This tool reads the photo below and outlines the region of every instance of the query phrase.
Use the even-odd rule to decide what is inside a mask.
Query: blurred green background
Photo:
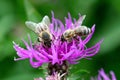
[[[120,0],[0,0],[0,80],[34,80],[32,79],[41,76],[43,76],[43,70],[41,69],[35,69],[31,67],[28,60],[25,60],[16,62],[13,60],[15,56],[17,57],[15,50],[13,49],[13,45],[12,41],[14,41],[22,46],[24,46],[21,40],[23,38],[27,40],[27,34],[31,34],[32,40],[35,40],[36,36],[32,31],[27,28],[24,24],[26,20],[29,20],[37,22],[41,21],[42,17],[45,15],[47,15],[51,17],[51,11],[54,11],[56,19],[57,18],[58,18],[64,22],[64,17],[67,16],[68,12],[70,12],[72,16],[73,17],[78,19],[78,13],[82,14],[82,15],[86,14],[86,18],[83,23],[85,25],[89,27],[90,27],[94,24],[96,24],[96,28],[95,33],[90,41],[87,46],[90,47],[103,38],[104,38],[104,40],[101,46],[99,53],[90,60],[86,60],[86,59],[81,60],[79,64],[74,65],[70,70],[73,76],[78,77],[83,77],[88,78],[88,77],[97,75],[99,69],[104,68],[105,72],[109,73],[110,69],[114,71],[118,80],[120,80],[120,50]]]

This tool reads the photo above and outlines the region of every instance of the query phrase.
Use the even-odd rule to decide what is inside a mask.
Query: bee
[[[50,20],[48,16],[45,16],[40,23],[35,23],[30,21],[26,21],[25,23],[28,28],[35,32],[38,36],[38,41],[42,43],[43,43],[44,46],[50,47],[51,45],[52,38],[52,34],[50,32],[49,28],[50,24]]]
[[[73,29],[69,29],[64,32],[61,37],[61,41],[66,41],[71,42],[73,38],[76,38],[78,36],[85,36],[89,35],[92,31],[91,29],[85,26],[79,26]]]

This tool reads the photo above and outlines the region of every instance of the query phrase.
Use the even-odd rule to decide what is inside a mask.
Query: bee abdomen
[[[92,32],[91,29],[85,26],[78,26],[80,27],[76,27],[75,30],[74,30],[76,35],[80,36],[84,36],[88,35]]]
[[[83,34],[84,36],[85,34],[85,36],[90,34],[91,33],[91,29],[86,27],[85,28]]]

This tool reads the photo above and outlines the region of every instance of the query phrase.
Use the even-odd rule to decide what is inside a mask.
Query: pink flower
[[[54,38],[51,44],[51,47],[49,48],[44,47],[42,44],[34,44],[34,46],[33,48],[32,42],[30,38],[30,36],[28,36],[29,40],[30,43],[28,44],[29,43],[23,40],[24,43],[26,47],[26,49],[23,48],[18,45],[14,42],[14,49],[16,50],[17,54],[20,57],[18,58],[13,59],[16,61],[20,60],[29,59],[30,63],[33,66],[31,67],[37,68],[41,66],[42,64],[47,63],[52,63],[53,65],[56,64],[60,64],[60,65],[65,61],[66,61],[71,64],[76,64],[78,60],[82,59],[83,58],[89,58],[93,56],[97,53],[98,53],[98,52],[100,48],[100,44],[101,44],[103,40],[100,41],[93,46],[89,48],[86,47],[86,45],[92,37],[92,36],[94,33],[95,29],[95,25],[93,25],[91,29],[92,30],[92,34],[91,32],[85,39],[83,39],[79,36],[77,40],[75,39],[74,39],[70,42],[65,41],[63,42],[60,37],[61,37],[64,31],[71,28],[71,29],[76,27],[77,26],[81,26],[83,21],[85,17],[86,16],[79,16],[79,19],[76,21],[75,19],[73,23],[71,18],[70,14],[68,14],[68,18],[65,18],[65,25],[63,25],[63,23],[59,20],[54,18],[54,14],[52,12],[52,23],[51,21],[49,28],[50,26],[50,31],[54,37]]]
[[[115,75],[113,71],[110,71],[110,75],[109,76],[105,73],[103,69],[102,69],[98,71],[100,72],[99,73],[97,77],[95,78],[90,79],[93,80],[117,80]]]

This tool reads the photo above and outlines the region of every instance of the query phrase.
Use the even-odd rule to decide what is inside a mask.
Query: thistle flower
[[[116,80],[116,79],[115,75],[113,71],[110,71],[110,75],[109,76],[105,73],[103,69],[99,70],[99,73],[97,77],[95,78],[91,78],[91,80]]]
[[[33,47],[32,42],[29,35],[28,37],[30,42],[29,44],[25,41],[23,40],[24,43],[26,47],[26,49],[23,48],[18,45],[14,42],[14,48],[17,52],[17,55],[20,57],[13,60],[17,61],[20,60],[29,59],[30,63],[33,66],[31,67],[37,68],[41,66],[42,64],[47,63],[49,64],[48,67],[49,68],[51,69],[50,74],[51,74],[57,71],[62,73],[65,73],[67,71],[68,63],[71,64],[77,64],[80,59],[86,58],[90,58],[95,55],[99,51],[100,47],[100,45],[102,42],[102,40],[100,41],[90,48],[87,48],[86,45],[92,37],[93,34],[95,30],[95,25],[93,25],[91,29],[91,33],[84,39],[83,39],[79,36],[75,37],[77,38],[72,38],[71,42],[63,41],[61,39],[62,34],[67,30],[69,29],[73,29],[77,27],[78,26],[82,26],[82,23],[85,17],[85,15],[83,16],[79,16],[79,19],[77,20],[74,19],[74,22],[72,22],[72,18],[71,18],[70,14],[68,14],[68,18],[65,18],[65,25],[58,19],[55,18],[53,12],[52,15],[52,21],[48,27],[49,27],[50,31],[54,38],[52,41],[51,46],[52,47],[47,48],[40,43],[41,44],[34,44],[34,46]],[[57,69],[56,67],[57,65]],[[52,70],[51,68],[52,66]],[[61,71],[62,69],[62,72]]]

